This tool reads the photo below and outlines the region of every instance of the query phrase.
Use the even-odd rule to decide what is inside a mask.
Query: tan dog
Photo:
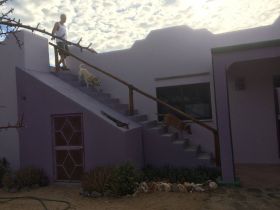
[[[181,132],[183,131],[187,131],[190,134],[192,134],[190,125],[187,124],[181,120],[181,119],[174,115],[172,114],[169,113],[165,114],[159,114],[159,116],[164,116],[163,122],[166,127],[168,128],[169,126],[173,127]]]
[[[92,74],[86,69],[84,64],[80,64],[79,67],[79,81],[80,83],[83,79],[85,82],[87,87],[92,86],[100,86],[100,82],[99,79]]]

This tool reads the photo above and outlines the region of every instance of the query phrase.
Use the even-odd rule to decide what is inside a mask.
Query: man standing
[[[60,19],[60,21],[55,23],[55,24],[52,31],[52,35],[54,35],[63,39],[63,40],[56,38],[56,42],[58,47],[66,51],[69,51],[67,44],[64,40],[67,40],[67,30],[65,25],[64,24],[66,21],[66,16],[65,14],[61,14]],[[59,67],[61,63],[63,64],[62,69],[65,70],[69,70],[66,65],[65,59],[67,56],[67,52],[61,51],[63,50],[58,50],[60,56],[60,60],[58,61],[58,65]],[[50,38],[53,40],[54,38],[55,37]]]

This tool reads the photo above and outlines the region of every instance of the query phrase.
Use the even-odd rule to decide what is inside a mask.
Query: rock
[[[137,191],[141,193],[147,193],[149,191],[149,187],[146,182],[141,182],[139,186]]]
[[[91,192],[90,196],[96,198],[100,197],[103,195],[101,193],[94,191],[92,192]]]
[[[213,190],[218,188],[218,186],[216,182],[211,181],[210,183],[209,181],[209,187],[212,191]]]
[[[194,188],[195,191],[198,192],[204,192],[206,190],[201,187],[202,186],[197,186],[197,184]]]
[[[177,185],[178,189],[179,192],[183,192],[183,193],[187,192],[187,189],[186,188],[183,184],[179,184]]]
[[[174,184],[171,185],[171,191],[174,192],[179,192],[179,190],[178,185],[174,183]]]
[[[184,185],[186,189],[188,192],[193,191],[194,185],[193,183],[185,182],[184,181]]]
[[[159,185],[155,182],[152,182],[148,183],[149,189],[148,187],[149,190],[147,191],[152,192],[160,191],[160,189]]]
[[[160,192],[161,191],[160,184],[161,183],[156,183],[158,182],[155,183],[156,187],[155,186],[156,191]]]
[[[160,191],[165,192],[170,192],[171,190],[171,184],[170,183],[166,183],[162,182],[161,184],[160,182]]]

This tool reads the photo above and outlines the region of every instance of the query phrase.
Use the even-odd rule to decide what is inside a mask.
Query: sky
[[[280,14],[280,0],[137,0],[60,0],[11,0],[7,6],[15,9],[12,16],[16,18],[20,18],[22,22],[35,27],[40,21],[40,27],[45,29],[51,32],[54,23],[58,21],[61,13],[67,14],[68,41],[76,42],[83,36],[81,44],[85,46],[92,42],[92,47],[98,52],[105,52],[129,48],[137,40],[144,39],[148,34],[152,30],[181,25],[186,25],[194,29],[198,29],[205,28],[215,34],[273,24]]]

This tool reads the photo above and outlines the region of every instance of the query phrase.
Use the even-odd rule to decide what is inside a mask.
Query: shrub
[[[142,177],[142,181],[158,181],[165,180],[174,183],[182,183],[186,181],[188,182],[201,183],[205,182],[208,180],[216,180],[221,174],[219,169],[215,168],[202,167],[192,168],[178,168],[166,166],[164,167],[158,168],[150,166],[148,166],[143,169]]]
[[[111,177],[112,177],[113,169],[112,167],[96,167],[96,168],[84,174],[81,181],[81,185],[82,187],[84,192],[90,193],[94,192],[94,191],[102,194],[103,196],[106,189],[106,187]]]
[[[48,185],[49,181],[48,178],[42,169],[40,169],[32,167],[28,167],[19,170],[14,173],[7,173],[3,178],[3,187],[7,190],[15,189],[18,190],[24,188],[28,188],[35,187],[44,186]]]
[[[40,186],[44,186],[48,185],[49,181],[46,175],[42,169],[40,169],[32,167],[28,167],[17,171],[15,174],[16,183],[19,188],[27,187]]]
[[[4,189],[9,190],[13,189],[17,189],[15,178],[12,173],[7,173],[3,176],[2,181],[2,182]]]
[[[4,186],[2,184],[2,180],[6,173],[7,174],[9,171],[9,165],[8,161],[4,158],[0,159],[0,187]]]
[[[131,163],[125,163],[125,164],[115,168],[113,172],[112,176],[108,184],[108,188],[107,188],[111,194],[117,196],[121,196],[129,194],[133,194],[136,190],[140,179],[139,173]]]

